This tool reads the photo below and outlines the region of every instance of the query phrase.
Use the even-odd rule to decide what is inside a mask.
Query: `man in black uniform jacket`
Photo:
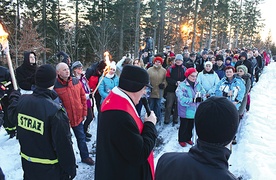
[[[73,179],[76,174],[76,166],[74,153],[72,145],[68,116],[62,107],[53,101],[57,96],[53,89],[56,78],[56,71],[51,65],[43,65],[38,68],[35,75],[36,87],[34,90],[33,94],[20,96],[20,92],[15,91],[10,94],[11,104],[8,109],[10,119],[17,127],[18,137],[21,149],[20,156],[21,154],[22,165],[24,173],[24,179],[35,180],[58,180]]]
[[[184,179],[193,180],[204,180],[202,179],[211,180],[237,180],[232,173],[229,172],[228,167],[228,162],[231,152],[228,148],[230,146],[238,127],[239,115],[235,105],[224,97],[210,97],[199,105],[195,115],[195,122],[196,132],[198,136],[197,144],[190,149],[188,153],[166,153],[159,158],[156,170],[155,179],[158,180],[169,180],[167,179],[180,180]]]

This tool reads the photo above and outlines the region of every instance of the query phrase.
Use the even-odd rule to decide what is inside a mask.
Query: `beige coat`
[[[150,95],[150,98],[161,98],[163,97],[164,89],[159,89],[159,84],[164,83],[166,88],[167,83],[166,80],[166,69],[165,69],[161,66],[157,67],[153,66],[149,68],[147,72],[148,72],[150,79],[150,83],[152,86],[153,87]]]

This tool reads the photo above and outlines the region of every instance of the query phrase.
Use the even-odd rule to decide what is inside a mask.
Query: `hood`
[[[24,54],[24,58],[23,65],[27,67],[33,67],[35,64],[36,66],[37,60],[38,59],[35,59],[35,63],[32,65],[30,63],[29,57],[31,53],[35,55],[36,58],[36,54],[35,53],[31,51],[29,52],[25,51]]]

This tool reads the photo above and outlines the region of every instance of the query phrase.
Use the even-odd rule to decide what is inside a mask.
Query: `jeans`
[[[78,126],[74,127],[72,127],[74,133],[76,138],[78,147],[80,152],[80,155],[82,160],[88,158],[89,156],[87,145],[85,139],[86,136],[85,136],[83,123],[80,123]]]
[[[165,117],[164,121],[165,123],[169,123],[170,121],[170,116],[173,108],[173,123],[178,123],[178,111],[176,103],[177,103],[177,100],[175,92],[167,92],[166,101]]]
[[[149,105],[151,110],[153,110],[157,118],[158,123],[161,119],[161,99],[159,98],[150,98],[149,101]]]

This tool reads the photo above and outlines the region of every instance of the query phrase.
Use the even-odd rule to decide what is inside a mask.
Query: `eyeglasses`
[[[112,68],[110,70],[115,72],[116,70]]]

